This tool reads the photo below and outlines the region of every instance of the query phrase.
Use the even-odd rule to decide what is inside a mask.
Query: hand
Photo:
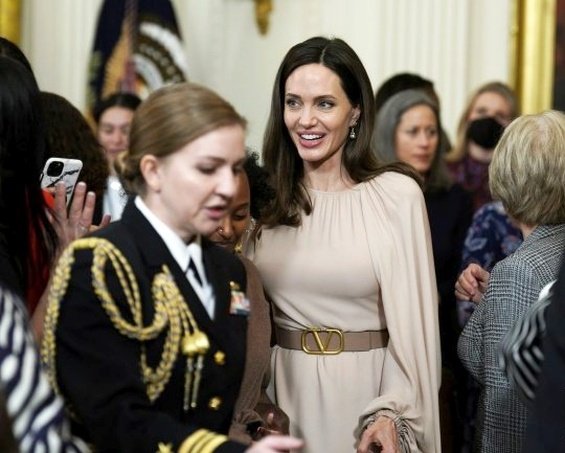
[[[80,182],[76,185],[72,202],[67,215],[66,194],[66,188],[64,183],[60,182],[55,185],[54,192],[49,191],[54,195],[55,201],[53,215],[48,211],[48,217],[54,228],[58,237],[58,245],[57,256],[73,240],[83,236],[89,232],[102,227],[108,225],[111,217],[105,214],[100,225],[96,226],[92,225],[92,219],[94,212],[96,197],[93,192],[87,192],[85,182]],[[47,307],[47,299],[51,281],[50,281],[43,293],[30,322],[38,343],[41,343],[43,335],[43,325]]]
[[[276,408],[270,412],[269,412],[266,418],[266,423],[265,430],[272,434],[289,434],[289,427],[288,418],[280,409]]]
[[[487,287],[490,274],[478,265],[479,264],[472,263],[461,273],[455,285],[455,295],[457,300],[467,300],[472,301],[477,304],[481,302],[484,293]]]
[[[56,183],[55,193],[54,218],[50,217],[51,221],[59,239],[59,250],[62,250],[72,241],[83,236],[92,230],[105,226],[110,222],[110,216],[104,216],[100,225],[96,226],[92,226],[92,220],[94,213],[96,197],[93,192],[87,192],[87,188],[85,182],[80,182],[76,185],[72,201],[67,214],[66,195],[66,188],[64,182]]]
[[[299,449],[303,446],[302,440],[289,436],[270,435],[253,444],[250,448],[246,450],[246,453],[273,453],[282,452]]]
[[[261,417],[264,423],[258,430],[261,437],[270,434],[283,434],[281,435],[289,434],[289,420],[287,415],[278,407],[271,403],[268,404],[261,402],[256,405],[255,410]]]
[[[363,433],[356,453],[369,453],[373,451],[379,451],[382,453],[400,453],[399,447],[398,434],[393,420],[385,416],[379,416],[373,423],[369,424]],[[374,446],[380,447],[380,450],[374,450]]]

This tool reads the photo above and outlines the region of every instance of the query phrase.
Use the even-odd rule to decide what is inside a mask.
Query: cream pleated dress
[[[274,318],[277,326],[287,330],[299,330],[315,327],[335,328],[353,332],[388,329],[390,337],[387,347],[361,352],[343,352],[337,355],[314,355],[275,346],[272,355],[272,390],[277,404],[289,415],[292,434],[305,439],[304,453],[343,453],[355,451],[361,427],[370,415],[382,413],[393,418],[400,433],[403,451],[440,453],[438,401],[440,362],[437,316],[437,297],[427,215],[422,192],[412,178],[396,173],[388,172],[340,193],[308,190],[314,207],[312,214],[303,216],[300,227],[279,226],[271,229],[264,228],[248,254],[259,270],[266,290],[275,307]]]

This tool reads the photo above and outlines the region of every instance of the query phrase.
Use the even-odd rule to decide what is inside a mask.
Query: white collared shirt
[[[118,177],[115,175],[109,175],[107,179],[107,187],[103,196],[103,214],[109,214],[111,217],[111,221],[116,221],[120,219],[127,201],[127,196]]]
[[[188,280],[212,320],[214,317],[215,299],[212,287],[207,280],[202,258],[201,236],[197,234],[193,241],[188,245],[167,225],[154,214],[139,196],[136,196],[134,202],[136,206],[156,231],[163,240],[171,254],[180,267],[186,274]],[[192,258],[203,284],[199,283],[191,270],[187,271],[189,263]]]

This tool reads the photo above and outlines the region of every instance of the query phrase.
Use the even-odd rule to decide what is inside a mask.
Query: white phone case
[[[41,175],[41,188],[54,188],[55,184],[61,181],[65,183],[67,204],[69,203],[75,186],[77,182],[83,165],[81,160],[76,159],[51,157],[47,160]]]

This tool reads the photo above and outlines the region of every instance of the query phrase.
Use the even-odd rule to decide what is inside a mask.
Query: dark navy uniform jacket
[[[242,452],[246,446],[228,440],[224,436],[228,431],[244,368],[247,321],[245,316],[230,314],[231,281],[245,291],[246,283],[245,270],[237,257],[206,240],[202,240],[203,261],[207,277],[215,293],[215,317],[211,320],[181,269],[158,234],[130,200],[121,219],[93,235],[108,240],[120,250],[131,267],[139,288],[144,327],[150,325],[155,316],[154,300],[151,290],[154,276],[167,265],[199,328],[208,336],[210,347],[205,356],[196,408],[183,411],[183,400],[187,363],[186,356],[179,352],[162,391],[152,403],[148,396],[147,387],[142,378],[141,363],[143,351],[146,351],[147,363],[155,370],[164,356],[163,346],[170,326],[165,327],[156,338],[145,341],[130,338],[116,327],[93,287],[93,251],[87,247],[75,250],[68,287],[60,300],[55,332],[55,380],[75,419],[73,430],[100,451],[133,452],[179,451],[210,452]],[[112,266],[107,262],[103,269],[107,287],[119,310],[118,318],[127,323],[133,323],[132,310],[128,304],[123,287]]]

